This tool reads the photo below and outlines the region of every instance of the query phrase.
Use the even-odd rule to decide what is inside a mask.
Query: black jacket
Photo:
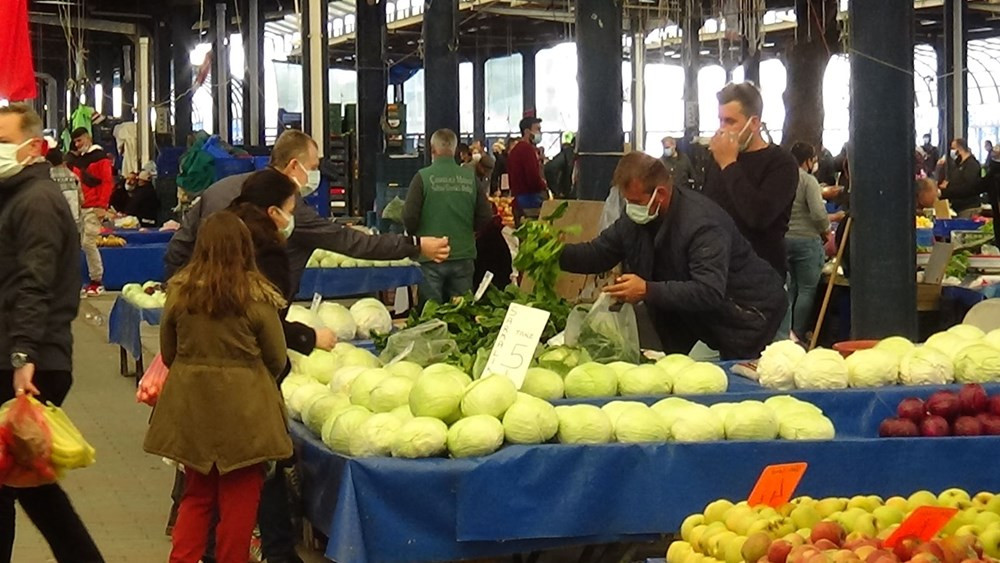
[[[137,184],[133,190],[129,191],[123,185],[112,194],[111,205],[118,212],[138,218],[142,227],[155,227],[158,219],[160,203],[155,189],[152,183]]]
[[[293,300],[296,292],[291,285],[291,276],[288,255],[283,245],[274,241],[262,242],[255,237],[256,259],[258,268],[263,275],[276,286],[289,303]],[[314,350],[316,342],[315,330],[307,325],[297,322],[286,321],[287,308],[279,312],[285,337],[288,348],[305,355],[309,354]]]
[[[68,205],[57,184],[51,180],[49,163],[29,165],[15,176],[0,182],[0,370],[11,370],[10,353],[25,352],[38,370],[72,371],[72,339],[71,324],[77,315],[80,297],[80,242],[77,227]]]
[[[754,359],[773,338],[787,308],[783,281],[769,264],[758,257],[726,212],[703,195],[692,190],[674,189],[669,209],[654,223],[642,227],[623,216],[591,242],[566,246],[560,261],[563,270],[579,273],[597,273],[609,271],[617,264],[647,281],[647,294],[645,300],[666,352],[687,353],[697,339],[719,351],[724,359]],[[686,338],[678,338],[678,333],[685,333]]]
[[[671,175],[674,187],[686,187],[691,188],[695,187],[696,174],[692,162],[688,156],[677,151],[674,156],[668,157],[664,155],[660,157],[660,161],[664,163]]]
[[[969,157],[959,162],[949,158],[947,165],[947,177],[948,183],[946,188],[942,190],[942,197],[946,198],[956,212],[976,208],[982,205],[981,194],[984,190],[982,186],[981,169],[980,164],[974,156],[970,155]]]

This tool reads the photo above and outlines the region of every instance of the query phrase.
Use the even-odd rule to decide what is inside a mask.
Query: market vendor
[[[940,193],[937,182],[932,178],[917,178],[916,185],[916,211],[919,213],[926,209],[933,209],[938,200]]]
[[[754,359],[773,338],[786,311],[787,302],[782,279],[769,264],[757,255],[726,212],[706,197],[692,190],[675,190],[668,171],[661,161],[641,152],[631,152],[621,159],[614,173],[613,182],[627,203],[625,214],[591,242],[566,245],[560,260],[561,267],[570,272],[592,274],[609,271],[621,262],[626,272],[603,290],[621,301],[646,303],[665,353],[687,353],[699,339],[718,351],[723,359]]]

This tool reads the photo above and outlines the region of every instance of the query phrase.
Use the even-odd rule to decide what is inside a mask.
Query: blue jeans
[[[472,290],[475,268],[474,259],[460,259],[458,260],[449,260],[441,263],[425,262],[421,264],[423,278],[419,285],[419,299],[421,309],[427,301],[434,301],[440,303],[448,303],[452,297],[460,296]]]
[[[787,237],[785,241],[789,267],[788,286],[789,307],[786,320],[790,314],[790,327],[799,338],[803,338],[811,327],[813,306],[824,263],[825,253],[820,238],[809,238]]]

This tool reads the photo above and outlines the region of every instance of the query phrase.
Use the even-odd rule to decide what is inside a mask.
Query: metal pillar
[[[214,115],[215,133],[224,141],[229,142],[231,138],[229,64],[227,3],[216,3],[214,16],[215,36],[213,47],[212,74],[212,84],[215,95],[214,100],[215,110]]]
[[[265,128],[264,109],[264,72],[262,62],[264,58],[263,41],[264,28],[258,0],[241,0],[241,28],[246,64],[243,92],[244,100],[244,145],[249,146],[265,146],[264,132]]]
[[[459,65],[456,51],[458,38],[457,31],[458,0],[432,0],[427,3],[423,21],[425,100],[425,158],[430,160],[429,140],[434,131],[444,128],[450,129],[456,133],[460,132],[459,93]]]
[[[122,44],[121,84],[122,96],[122,119],[125,121],[132,121],[136,119],[135,114],[136,73],[135,71],[136,49],[131,41],[126,39]]]
[[[759,49],[752,53],[750,52],[749,43],[743,39],[743,62],[745,69],[744,76],[744,80],[748,82],[752,82],[760,87],[760,74],[761,52]]]
[[[103,48],[96,55],[98,59],[99,73],[99,82],[101,85],[101,113],[106,116],[113,116],[113,81],[115,60],[114,59],[114,50]]]
[[[867,55],[851,57],[851,107],[850,136],[854,143],[850,154],[852,227],[850,231],[852,334],[854,338],[878,338],[898,334],[912,339],[916,337],[917,321],[914,251],[914,187],[913,164],[914,130],[912,73],[913,67],[914,10],[912,1],[850,2],[850,43],[854,49]]]
[[[172,136],[170,120],[171,98],[171,58],[172,53],[170,42],[171,30],[164,13],[162,18],[155,22],[153,46],[155,61],[153,68],[153,82],[156,118],[155,130],[158,143],[169,143]]]
[[[689,2],[683,19],[681,57],[685,77],[683,93],[685,117],[684,122],[684,137],[689,141],[700,135],[700,115],[698,82],[699,62],[699,30],[702,25],[701,15],[693,13],[694,9],[693,3]],[[727,74],[727,83],[732,74],[731,69]]]
[[[136,73],[136,84],[138,92],[138,99],[136,109],[136,123],[138,138],[139,161],[140,165],[150,160],[152,156],[150,113],[151,85],[150,72],[151,68],[150,37],[139,37],[137,44]]]
[[[633,26],[631,56],[632,77],[631,92],[632,114],[632,150],[643,150],[646,136],[645,119],[645,96],[644,77],[646,53],[645,42],[645,34],[640,21],[633,21]]]
[[[525,114],[536,112],[536,59],[537,49],[532,49],[521,50],[522,60],[522,104]]]
[[[619,3],[603,0],[579,0],[576,5],[577,57],[581,63],[578,68],[579,96],[579,128],[577,146],[579,158],[579,191],[581,199],[604,200],[608,195],[614,170],[623,151],[622,110],[622,50],[621,46],[622,24],[622,12]]]
[[[485,143],[486,132],[485,119],[485,66],[487,58],[478,53],[472,62],[473,66],[473,119],[474,123],[473,128],[473,136],[474,140],[479,140]]]
[[[303,75],[304,95],[303,128],[318,144],[321,157],[326,154],[329,141],[327,134],[327,119],[325,113],[328,97],[328,74],[327,29],[328,5],[327,0],[306,0],[303,4],[303,12],[301,20],[301,33],[303,44]]]
[[[378,161],[384,150],[384,136],[382,130],[382,120],[386,110],[387,71],[383,58],[385,50],[386,16],[384,3],[370,4],[366,2],[359,2],[356,7],[356,48],[358,105],[356,130],[358,134],[358,181],[355,186],[359,193],[355,199],[362,213],[374,209],[377,189]]]
[[[966,85],[967,53],[967,39],[968,27],[966,19],[966,8],[967,0],[953,0],[944,4],[944,56],[945,62],[944,83],[949,93],[947,108],[946,136],[942,141],[942,145],[946,148],[951,139],[966,137],[968,128],[968,94]],[[939,101],[939,106],[944,104]]]
[[[85,87],[85,104],[91,107],[96,107],[96,93],[95,86],[98,82],[99,63],[99,59],[96,53],[100,51],[91,43],[85,64],[86,70],[86,77],[87,81]],[[96,37],[90,39],[95,42]]]
[[[185,146],[187,138],[192,132],[192,99],[193,71],[190,64],[189,51],[193,42],[192,21],[191,16],[185,14],[183,10],[175,10],[171,27],[172,35],[172,43],[174,99],[174,145],[179,146]]]

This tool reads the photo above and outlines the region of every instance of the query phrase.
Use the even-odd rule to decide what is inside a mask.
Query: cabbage
[[[350,313],[354,318],[357,325],[357,336],[360,338],[370,338],[373,333],[382,334],[388,334],[392,328],[392,318],[386,307],[379,300],[372,298],[363,298],[350,307]]]
[[[394,375],[403,376],[415,381],[423,372],[423,368],[419,365],[413,362],[407,361],[400,361],[394,364],[388,365],[385,368]]]
[[[975,343],[960,350],[954,360],[954,372],[956,383],[979,383],[1000,381],[1000,351],[987,343]]]
[[[350,393],[351,386],[354,380],[362,373],[371,368],[361,366],[345,366],[339,368],[335,373],[329,384],[330,389],[335,392],[339,392]]]
[[[684,416],[689,408],[696,408],[702,406],[688,400],[677,397],[668,397],[657,402],[651,408],[661,416],[668,430],[672,429],[673,423],[678,419]]]
[[[336,354],[341,355],[349,351],[358,349],[358,347],[354,345],[349,342],[340,341],[333,348],[332,352]]]
[[[408,405],[409,395],[414,382],[406,377],[392,375],[380,381],[372,390],[369,396],[369,408],[374,412],[379,413],[391,411],[396,408],[404,405]]]
[[[962,337],[950,332],[940,332],[931,336],[926,342],[924,346],[934,348],[946,354],[950,359],[954,361],[960,351],[967,346],[975,343],[975,340],[971,340]]]
[[[494,452],[502,445],[504,438],[504,427],[498,419],[489,415],[479,414],[464,418],[452,425],[447,434],[447,447],[451,455],[456,458],[488,455]],[[483,381],[497,377],[493,376]]]
[[[319,260],[319,267],[324,268],[335,268],[339,267],[342,261],[335,256],[328,255],[323,257]]]
[[[446,422],[450,422],[458,419],[460,415],[460,404],[465,390],[463,385],[450,373],[442,371],[432,372],[424,372],[414,383],[408,398],[409,409],[416,417],[434,417]]]
[[[905,385],[940,385],[950,383],[954,380],[954,369],[952,360],[947,353],[926,345],[915,349],[903,357],[900,362],[899,374],[900,382]]]
[[[663,420],[657,413],[650,408],[643,405],[641,408],[625,408],[619,415],[613,425],[614,433],[616,440],[623,443],[663,442],[670,438],[670,433]]]
[[[438,363],[425,367],[422,374],[435,373],[446,373],[451,375],[457,379],[462,385],[464,387],[468,385],[472,382],[472,379],[459,368],[448,364]]]
[[[548,369],[535,367],[527,370],[526,374],[521,386],[520,391],[535,397],[548,400],[559,399],[564,396],[564,385],[562,377],[557,373]]]
[[[823,411],[818,407],[809,402],[803,401],[788,395],[781,395],[768,398],[764,402],[765,405],[772,409],[779,421],[784,417],[798,414],[817,415],[823,415]]]
[[[565,377],[564,383],[566,398],[600,397],[615,396],[617,392],[618,383],[616,374],[612,368],[595,362],[589,362],[572,369]]]
[[[988,344],[997,348],[1000,348],[1000,329],[994,329],[988,333],[983,337],[983,341]]]
[[[296,305],[292,304],[289,308],[286,314],[286,320],[290,322],[296,322],[308,325],[313,328],[321,327],[321,325],[317,316],[310,309],[300,305]]]
[[[708,407],[698,404],[694,404],[684,409],[683,416],[675,420],[669,429],[674,439],[680,442],[695,442],[719,440],[725,438],[725,429],[724,424]]]
[[[807,353],[797,365],[794,379],[796,386],[801,389],[842,389],[848,386],[848,370],[846,361],[839,353],[833,350],[817,348]]]
[[[893,336],[880,340],[873,348],[883,351],[891,353],[900,359],[915,348],[915,345],[907,338],[900,336]]]
[[[322,429],[322,441],[333,451],[347,455],[351,454],[350,443],[351,437],[362,423],[373,415],[368,409],[358,406],[351,406],[343,411],[337,416],[327,420]]]
[[[655,365],[666,371],[669,376],[673,377],[681,370],[695,363],[695,361],[688,356],[683,354],[670,354],[657,361]]]
[[[302,374],[292,373],[283,380],[280,386],[282,396],[286,403],[288,402],[292,394],[301,386],[308,383],[315,383],[316,381],[310,377]]]
[[[319,435],[326,420],[334,414],[351,406],[350,400],[349,396],[343,393],[330,393],[320,398],[303,409],[301,416],[303,423],[314,433]]]
[[[723,393],[728,389],[728,378],[724,370],[717,365],[705,362],[696,362],[684,368],[674,377],[673,390],[674,394],[696,394]]]
[[[319,307],[317,313],[319,319],[325,327],[333,331],[339,340],[354,340],[356,332],[356,324],[349,310],[345,307],[336,303],[322,303]]]
[[[831,420],[824,415],[810,414],[799,412],[789,416],[782,415],[779,420],[779,435],[781,439],[796,440],[832,440],[835,436],[835,429]]]
[[[798,364],[806,354],[805,350],[798,344],[790,340],[784,340],[768,345],[763,351],[757,366],[757,370],[760,385],[768,388],[782,390],[790,390],[795,389],[794,374]]]
[[[296,420],[301,420],[301,413],[305,406],[307,401],[315,395],[330,393],[329,389],[324,385],[315,381],[311,381],[301,385],[291,393],[286,405],[290,416]]]
[[[298,410],[299,414],[299,418],[305,425],[306,415],[311,408],[315,404],[325,397],[328,397],[334,395],[327,389],[324,391],[312,394],[302,401]]]
[[[467,417],[477,415],[488,415],[500,419],[517,398],[517,389],[511,380],[503,375],[491,375],[475,381],[466,388],[460,404],[462,416]]]
[[[580,404],[582,405],[565,405],[556,407],[556,412],[559,422],[558,436],[559,442],[566,444],[597,444],[610,442],[613,438],[613,426],[607,414],[598,407],[591,405]]]
[[[351,268],[358,267],[358,261],[353,258],[346,258],[340,262],[340,267],[347,268]]]
[[[562,376],[567,375],[573,368],[591,361],[590,356],[585,350],[566,346],[561,346],[549,350],[541,354],[538,359],[538,366],[555,372]]]
[[[651,364],[641,366],[637,366],[618,374],[619,393],[624,396],[629,395],[655,395],[670,394],[672,387],[672,379],[664,369]]]
[[[391,453],[394,457],[407,458],[422,458],[440,455],[445,451],[447,444],[448,428],[446,424],[437,418],[425,417],[415,417],[405,422],[397,431],[391,445]]]
[[[736,403],[723,402],[710,405],[709,404],[709,408],[713,414],[715,414],[720,420],[725,421],[728,414],[736,405]]]
[[[606,363],[607,367],[611,368],[615,372],[616,376],[620,376],[624,373],[639,365],[633,363],[622,361],[612,361],[614,362]]]
[[[725,437],[730,440],[770,440],[778,437],[779,424],[772,409],[766,406],[763,402],[748,400],[736,404],[729,411],[724,420]]]
[[[298,367],[300,373],[307,375],[321,383],[328,384],[332,379],[334,373],[339,367],[336,357],[330,352],[323,350],[317,349],[300,360]]]
[[[350,394],[352,404],[370,408],[370,396],[373,389],[383,380],[392,376],[387,370],[379,368],[370,368],[361,373],[352,383]]]
[[[415,417],[411,412],[408,404],[403,404],[389,412],[398,418],[399,418],[401,422],[405,422]]]
[[[958,336],[967,340],[981,340],[985,335],[984,331],[977,326],[966,324],[961,324],[950,327],[946,332]]]
[[[625,401],[617,400],[604,404],[601,408],[608,416],[614,427],[620,415],[627,410],[637,408],[648,408],[647,405],[637,401]]]
[[[377,413],[369,417],[360,424],[349,439],[349,446],[351,455],[359,457],[388,456],[396,433],[402,425],[399,418],[389,413]]]
[[[548,402],[525,393],[518,393],[514,404],[509,407],[504,415],[502,420],[505,437],[508,442],[515,444],[536,444],[543,443],[551,439],[557,433],[559,422],[554,407]]]
[[[351,349],[346,349],[342,352],[338,352],[341,366],[359,366],[371,368],[377,368],[382,366],[381,361],[376,356],[366,349],[351,347]]]
[[[899,359],[894,353],[881,349],[858,350],[846,358],[846,362],[848,370],[848,382],[851,387],[875,387],[896,384],[898,380],[899,366]]]

